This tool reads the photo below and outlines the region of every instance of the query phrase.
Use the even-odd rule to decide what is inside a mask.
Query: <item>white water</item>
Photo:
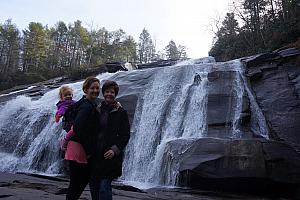
[[[205,134],[206,126],[206,107],[207,97],[206,92],[207,76],[207,72],[195,66],[187,66],[177,67],[171,67],[163,68],[156,73],[152,81],[144,92],[139,100],[135,116],[135,120],[132,128],[135,133],[131,138],[128,147],[126,166],[124,168],[124,180],[145,182],[157,184],[161,183],[161,179],[163,171],[160,170],[162,166],[162,157],[165,151],[166,145],[171,140],[182,137],[185,138],[200,138]],[[170,185],[173,177],[169,177],[165,182]]]
[[[243,104],[244,89],[244,85],[243,81],[241,77],[243,76],[243,70],[240,61],[236,60],[234,63],[235,71],[234,86],[234,91],[236,98],[236,104],[233,109],[234,109],[234,114],[232,122],[232,138],[234,139],[243,137],[242,136],[242,134],[238,127],[239,125],[240,116],[242,112]]]
[[[251,103],[250,106],[251,112],[253,116],[251,119],[251,126],[252,130],[255,134],[263,137],[264,138],[269,139],[269,133],[267,123],[262,111],[257,103],[253,94],[250,88],[249,89],[249,84],[245,77],[246,76],[242,76],[245,87],[245,89],[247,92],[249,99]]]
[[[61,172],[61,161],[58,152],[59,152],[58,139],[65,134],[61,127],[61,124],[54,123],[54,115],[56,111],[56,102],[58,102],[58,88],[48,92],[38,100],[33,100],[29,97],[23,96],[18,96],[0,107],[0,155],[0,171],[8,171],[13,172],[18,171],[36,173],[40,173],[57,174]],[[83,95],[82,88],[82,82],[76,82],[78,83],[67,84],[74,89],[74,99],[77,100]],[[113,74],[105,73],[98,77],[100,79],[106,79]]]

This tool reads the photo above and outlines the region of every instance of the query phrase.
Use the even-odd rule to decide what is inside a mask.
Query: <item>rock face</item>
[[[256,99],[266,118],[272,138],[276,140],[281,140],[292,146],[297,150],[299,150],[300,144],[299,130],[300,130],[300,79],[300,70],[299,61],[297,64],[297,55],[299,57],[300,52],[295,49],[290,49],[268,54],[268,59],[263,55],[253,58],[244,60],[247,70],[246,75],[249,77],[253,92],[255,93]]]
[[[244,59],[244,63],[246,68],[246,75],[255,98],[266,119],[270,136],[270,140],[260,139],[255,139],[231,140],[206,138],[200,139],[192,143],[188,151],[181,155],[176,155],[184,158],[180,164],[180,172],[179,181],[181,185],[187,185],[193,187],[209,188],[213,187],[222,190],[228,190],[252,192],[272,193],[278,196],[283,195],[295,198],[300,198],[298,193],[300,182],[300,157],[299,153],[300,141],[300,101],[299,97],[300,75],[299,56],[300,52],[296,49],[283,50],[285,51],[261,55]],[[208,104],[217,105],[207,111],[212,112],[209,116],[216,116],[208,121],[218,124],[218,120],[222,121],[224,108],[220,108],[224,102],[220,103],[218,99],[209,101]],[[184,144],[183,140],[179,142],[174,141],[169,144],[169,151],[175,153],[175,148],[179,148],[180,144]],[[220,83],[214,83],[225,86],[220,91],[216,92],[218,95],[226,93],[226,83],[231,82],[223,78]],[[230,77],[223,73],[209,74],[211,81],[220,76]],[[243,102],[243,112],[249,112],[247,105],[247,100]]]
[[[278,195],[294,195],[293,193],[297,188],[300,181],[300,158],[298,154],[293,148],[282,142],[270,141],[258,139],[236,140],[228,140],[220,139],[204,138],[193,142],[189,150],[180,156],[184,158],[180,165],[180,172],[179,181],[181,185],[187,185],[194,187],[208,188],[212,187],[224,190],[228,189],[236,191],[259,192],[265,193],[272,192]],[[174,142],[169,144],[173,148],[169,148],[174,151],[180,144]]]
[[[249,99],[246,93],[243,94],[242,99],[236,98],[238,92],[242,92],[236,90],[243,89],[238,87],[243,87],[242,80],[238,77],[236,72],[232,71],[215,71],[208,74],[208,89],[207,112],[207,118],[208,132],[207,136],[210,137],[226,138],[231,137],[232,131],[231,129],[235,113],[235,107],[238,103],[237,101],[241,100],[241,111],[244,115],[239,119],[244,121],[244,126],[246,127],[251,119],[247,119],[247,116],[250,116],[250,104]],[[250,134],[245,130],[241,137],[252,137],[252,134]],[[237,83],[238,80],[241,83]]]

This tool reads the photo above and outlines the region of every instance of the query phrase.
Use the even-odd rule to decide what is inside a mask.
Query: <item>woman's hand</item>
[[[122,107],[121,103],[119,102],[117,102],[116,106],[118,110],[120,107]]]
[[[113,158],[115,154],[113,150],[109,150],[104,154],[104,158],[107,159],[112,159]]]

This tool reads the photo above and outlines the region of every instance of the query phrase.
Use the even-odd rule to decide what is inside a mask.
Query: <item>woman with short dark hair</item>
[[[92,166],[91,184],[95,193],[92,195],[94,200],[96,196],[101,200],[112,200],[112,193],[111,184],[112,180],[122,175],[122,171],[123,151],[127,144],[130,136],[130,127],[128,117],[126,110],[119,105],[115,99],[119,91],[119,87],[117,83],[113,81],[106,81],[102,88],[102,92],[104,99],[104,101],[96,107],[100,114],[100,127],[97,142],[99,153],[94,162]]]

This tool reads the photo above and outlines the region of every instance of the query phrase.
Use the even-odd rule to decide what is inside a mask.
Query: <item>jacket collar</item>
[[[101,113],[101,109],[104,107],[110,106],[113,108],[108,112],[111,113],[118,111],[120,107],[117,103],[118,102],[116,102],[111,105],[107,105],[105,101],[103,101],[97,106],[96,110],[100,113]]]

